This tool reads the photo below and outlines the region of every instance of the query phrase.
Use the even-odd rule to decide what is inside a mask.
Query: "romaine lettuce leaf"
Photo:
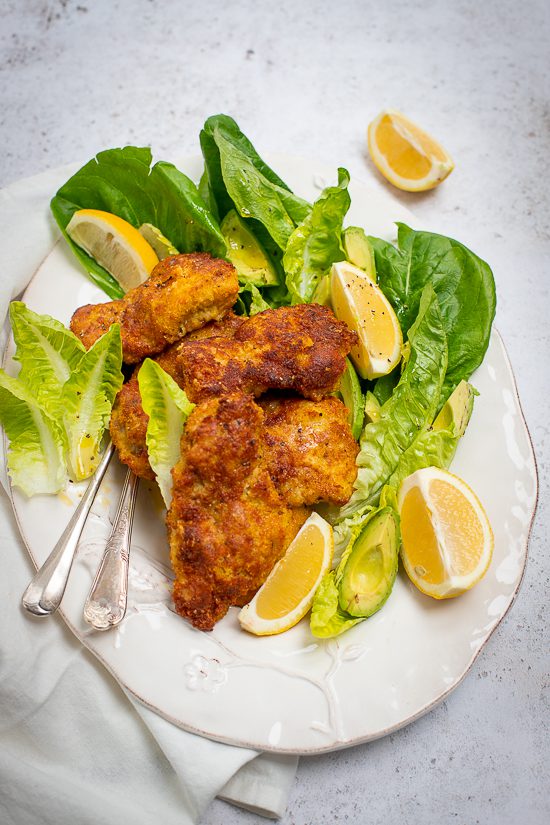
[[[353,493],[349,501],[340,512],[340,519],[348,517],[367,504],[376,504],[381,491],[395,470],[403,453],[408,449],[423,427],[432,422],[436,412],[447,365],[447,347],[437,295],[431,285],[427,283],[421,297],[417,319],[409,331],[410,354],[405,368],[393,393],[381,408],[379,420],[366,424],[362,434],[357,462],[359,467]]]
[[[448,429],[436,431],[428,427],[421,431],[410,446],[402,455],[395,469],[387,482],[398,491],[403,481],[410,475],[420,469],[433,466],[443,469],[448,469],[456,451],[460,437],[455,431],[453,424]]]
[[[448,369],[442,389],[440,406],[462,379],[468,379],[481,362],[488,346],[496,305],[496,296],[493,275],[488,265],[459,242],[438,234],[416,231],[399,222],[398,227],[398,247],[380,239],[369,237],[374,250],[379,284],[395,309],[404,332],[407,332],[417,314],[423,289],[427,283],[432,284],[440,303],[442,319],[448,342]]]
[[[146,440],[150,465],[155,473],[166,507],[170,506],[172,495],[172,481],[171,470],[180,457],[180,441],[185,422],[194,406],[172,378],[154,361],[148,358],[143,363],[138,374],[138,382],[144,411],[149,417]]]
[[[423,428],[407,450],[401,456],[399,462],[388,482],[397,493],[404,479],[417,470],[432,466],[444,469],[449,467],[455,454],[459,442],[465,431],[471,417],[476,390],[469,384],[463,380],[452,394],[432,424]]]
[[[350,205],[349,186],[349,174],[344,168],[338,168],[338,185],[325,188],[313,206],[311,211],[293,232],[289,239],[284,253],[283,264],[286,275],[286,285],[294,303],[302,303],[311,301],[319,281],[327,273],[334,262],[346,258],[342,246],[342,223]]]
[[[225,243],[216,221],[191,180],[170,163],[158,162],[151,169],[152,157],[150,148],[130,147],[102,151],[71,177],[58,191],[51,203],[52,212],[74,253],[86,269],[93,281],[112,298],[120,298],[123,293],[119,283],[66,235],[66,227],[75,211],[84,208],[100,209],[118,215],[137,228],[144,223],[154,224],[181,252],[204,250],[218,256],[225,255]]]
[[[313,635],[319,638],[330,638],[338,635],[366,619],[350,616],[339,606],[339,591],[336,579],[336,571],[333,570],[326,574],[322,580],[315,594],[310,617],[310,628]]]
[[[61,394],[61,406],[67,439],[69,471],[72,477],[78,481],[89,477],[97,468],[99,461],[99,450],[103,433],[109,422],[113,403],[123,381],[121,369],[122,359],[122,350],[119,324],[114,324],[82,357],[78,364],[78,369],[73,371],[63,387]]]
[[[10,443],[7,458],[8,471],[13,484],[21,489],[28,497],[37,494],[55,493],[62,489],[67,480],[64,457],[64,433],[54,419],[50,418],[37,401],[33,392],[25,387],[21,381],[10,376],[0,369],[0,420],[5,430]]]
[[[265,310],[270,309],[270,305],[266,302],[262,296],[262,294],[258,288],[252,284],[248,285],[251,295],[251,299],[249,309],[249,315],[254,315]]]
[[[10,321],[16,346],[15,358],[21,365],[18,378],[29,390],[37,403],[53,418],[59,420],[62,416],[61,390],[85,353],[85,348],[77,337],[58,321],[46,315],[40,315],[30,310],[23,302],[15,301],[10,304]]]

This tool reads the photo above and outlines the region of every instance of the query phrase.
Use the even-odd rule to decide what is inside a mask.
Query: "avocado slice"
[[[343,232],[343,245],[347,261],[364,270],[371,279],[376,283],[376,274],[374,254],[372,247],[363,229],[359,227],[352,226],[346,228]]]
[[[449,429],[453,424],[455,432],[455,436],[462,437],[468,424],[473,410],[474,398],[476,392],[473,386],[463,379],[451,394],[435,419],[432,426],[433,430]]]
[[[227,213],[222,222],[220,228],[226,242],[228,258],[235,267],[241,280],[252,284],[257,287],[276,285],[280,282],[276,270],[262,246],[234,209]]]
[[[178,250],[172,244],[161,232],[158,228],[153,225],[148,223],[144,223],[138,228],[140,233],[153,249],[160,261],[170,256],[179,254]]]
[[[367,423],[374,423],[380,419],[381,411],[381,405],[377,398],[371,391],[367,391],[365,398],[365,405],[364,409]]]
[[[331,306],[331,300],[330,277],[329,275],[324,275],[318,283],[312,298],[310,302],[319,304],[323,306]]]
[[[357,441],[360,437],[363,425],[364,413],[364,398],[358,376],[350,360],[346,359],[347,369],[342,375],[339,392],[343,402],[349,412],[349,421],[353,436]]]
[[[344,568],[339,584],[339,607],[351,616],[366,618],[378,611],[383,605],[391,593],[397,572],[400,535],[398,515],[390,505],[376,511],[355,539]]]

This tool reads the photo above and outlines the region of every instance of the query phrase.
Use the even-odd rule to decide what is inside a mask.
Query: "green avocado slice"
[[[362,431],[364,416],[364,398],[358,376],[350,360],[346,359],[347,365],[346,370],[342,375],[339,392],[343,402],[349,412],[349,421],[353,436],[358,441]]]
[[[342,234],[344,250],[348,261],[366,272],[371,279],[376,283],[376,274],[374,254],[372,247],[363,229],[359,227],[352,226],[346,228]]]
[[[389,597],[397,574],[400,537],[399,522],[397,514],[391,506],[386,506],[376,512],[356,538],[348,557],[339,584],[339,607],[351,616],[366,618],[378,611]]]
[[[241,281],[250,283],[257,287],[276,285],[280,282],[276,270],[262,246],[233,208],[227,214],[222,221],[220,229],[227,245],[227,256],[236,269]]]
[[[440,411],[433,423],[432,430],[439,430],[448,429],[453,425],[455,436],[459,438],[464,434],[473,410],[474,397],[476,392],[472,385],[463,379],[454,390]]]
[[[149,223],[144,223],[139,228],[139,232],[154,250],[160,261],[167,257],[179,254],[177,249],[173,245],[161,232],[157,227]]]

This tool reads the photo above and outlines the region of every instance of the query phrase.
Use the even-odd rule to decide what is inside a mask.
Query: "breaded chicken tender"
[[[137,377],[141,364],[135,369],[131,378],[122,387],[115,400],[110,421],[110,432],[112,440],[117,450],[120,461],[128,466],[139,477],[154,480],[155,476],[149,464],[146,442],[148,416],[143,410]],[[216,336],[231,337],[244,319],[230,312],[220,321],[212,322],[186,336],[183,340],[171,346],[154,359],[182,388],[184,385],[179,354],[180,347],[185,346],[187,341],[203,339]]]
[[[237,391],[259,396],[270,389],[291,390],[311,399],[318,399],[336,390],[345,367],[345,359],[356,339],[356,334],[336,318],[330,309],[316,304],[303,304],[295,306],[266,310],[246,320],[230,339],[213,338],[208,340],[191,342],[180,351],[185,390],[190,400],[194,402]]]
[[[226,261],[214,258],[207,253],[191,253],[169,257],[159,262],[145,282],[127,293],[122,300],[81,307],[74,314],[71,321],[71,329],[88,349],[115,322],[120,322],[124,363],[135,364],[148,356],[157,354],[192,331],[198,329],[211,321],[221,319],[235,303],[239,287],[236,269]]]
[[[259,401],[265,415],[264,430],[264,440],[266,448],[266,459],[270,475],[280,495],[290,506],[313,505],[321,501],[341,506],[347,502],[352,492],[357,473],[356,457],[359,449],[350,429],[348,410],[340,400],[334,397],[328,397],[317,402],[298,398],[277,398]]]
[[[249,395],[234,394],[201,402],[191,413],[181,440],[181,458],[173,470],[173,496],[167,519],[172,567],[176,576],[173,593],[176,610],[198,628],[208,631],[223,617],[231,605],[242,605],[248,602],[285,551],[311,511],[305,507],[290,508],[274,486],[267,465],[263,436],[264,413]]]
[[[259,394],[267,389],[303,388],[305,394],[315,398],[335,390],[345,366],[345,357],[354,337],[344,324],[337,321],[331,311],[318,305],[302,305],[266,311],[251,318],[243,318],[230,313],[219,322],[212,323],[194,332],[177,344],[169,348],[156,359],[193,401],[213,395],[237,390]],[[126,464],[138,475],[145,478],[153,478],[145,444],[147,417],[141,406],[137,378],[135,374],[122,388],[116,399],[111,418],[111,436],[121,461]],[[216,374],[218,364],[226,365],[218,381]],[[205,362],[211,363],[211,369],[205,369]],[[207,381],[206,388],[201,385],[202,379]]]

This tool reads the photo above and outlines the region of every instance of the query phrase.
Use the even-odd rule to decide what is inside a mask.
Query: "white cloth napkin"
[[[0,628],[0,821],[6,825],[78,823],[82,825],[111,825],[116,821],[147,825],[156,820],[166,825],[196,825],[215,796],[273,819],[283,815],[297,766],[297,757],[274,755],[222,744],[182,731],[129,696],[67,629],[59,616],[40,620],[20,609],[20,597],[34,571],[18,532],[7,495],[0,494],[0,546],[1,550],[0,601],[3,607]],[[59,235],[47,207],[54,192],[78,168],[70,165],[23,180],[0,191],[0,224],[3,233],[0,248],[0,327],[4,323],[9,301],[18,296]]]

